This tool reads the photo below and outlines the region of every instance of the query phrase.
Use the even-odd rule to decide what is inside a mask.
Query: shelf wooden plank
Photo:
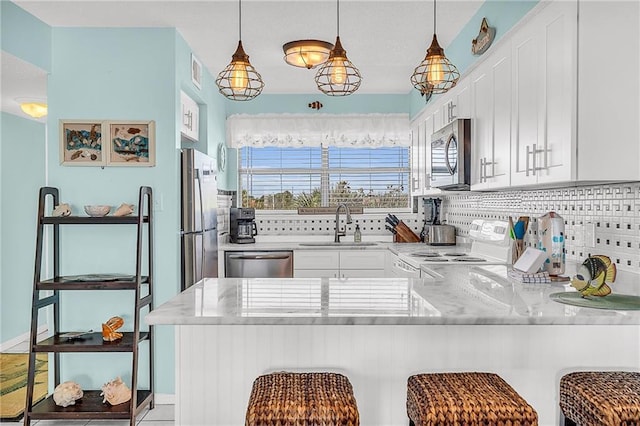
[[[135,280],[135,276],[132,275],[133,279],[129,280],[84,281],[77,279],[83,275],[76,275],[72,276],[63,276],[41,281],[37,285],[37,290],[113,290],[134,289],[138,286]],[[141,284],[148,284],[148,276],[141,276]]]
[[[57,406],[53,400],[51,395],[34,406],[31,413],[32,420],[58,419],[128,419],[131,415],[131,403],[129,402],[113,406],[107,403],[102,402],[103,398],[100,394],[101,390],[85,390],[82,398],[76,401],[75,405],[64,407]],[[137,401],[136,414],[141,412],[142,409],[151,402],[152,398],[151,392],[147,390],[137,390]]]
[[[79,216],[71,216],[61,217],[45,216],[41,218],[41,223],[46,224],[138,224],[138,216],[105,216],[101,217]],[[148,223],[148,216],[143,216],[143,223]]]
[[[133,332],[124,332],[122,339],[112,342],[103,341],[101,332],[95,332],[83,336],[80,338],[74,339],[60,338],[60,333],[39,342],[33,347],[34,352],[132,352],[135,345]],[[139,341],[148,340],[148,332],[140,332],[139,337]]]

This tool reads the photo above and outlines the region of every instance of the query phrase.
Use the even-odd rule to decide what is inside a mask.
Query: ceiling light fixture
[[[46,103],[40,100],[36,100],[16,99],[16,100],[20,105],[21,110],[26,114],[33,118],[40,119],[48,114],[48,107]]]
[[[428,49],[425,59],[416,67],[410,81],[423,96],[429,93],[434,94],[445,93],[457,84],[460,75],[457,69],[446,57],[443,49],[438,43],[436,33],[436,0],[434,0],[434,33],[431,45]]]
[[[298,67],[311,69],[323,63],[328,59],[330,51],[334,48],[331,43],[319,40],[298,40],[284,44],[283,49],[285,54],[284,59],[288,64]]]
[[[323,64],[316,74],[315,79],[317,85],[320,91],[330,96],[344,96],[352,94],[359,88],[362,78],[360,72],[350,61],[347,57],[346,52],[342,46],[340,41],[339,30],[339,0],[337,0],[337,36],[335,44],[329,55],[329,59]]]
[[[239,0],[239,39],[238,46],[235,52],[232,56],[232,61],[224,70],[219,73],[216,79],[216,83],[219,89],[220,93],[229,99],[237,101],[244,101],[251,100],[260,95],[264,86],[261,76],[249,62],[249,57],[243,49],[241,38],[241,28],[242,24],[241,15],[241,0]]]

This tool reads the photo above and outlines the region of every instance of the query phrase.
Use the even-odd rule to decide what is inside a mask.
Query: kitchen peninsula
[[[363,425],[407,425],[405,407],[407,378],[414,373],[446,371],[489,371],[501,374],[538,412],[541,426],[557,424],[558,413],[557,400],[559,378],[567,372],[583,369],[615,369],[636,370],[640,369],[640,311],[611,311],[576,307],[550,301],[549,294],[570,290],[561,284],[523,284],[509,280],[504,266],[465,266],[441,279],[378,278],[207,279],[193,286],[147,315],[146,322],[156,325],[176,325],[176,423],[183,425],[217,424],[224,425],[242,425],[253,380],[264,372],[285,370],[337,371],[346,374],[352,383]],[[621,273],[616,284],[627,293],[639,291],[637,275]]]

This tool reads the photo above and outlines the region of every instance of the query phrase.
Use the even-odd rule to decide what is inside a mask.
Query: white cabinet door
[[[471,96],[470,79],[466,78],[458,82],[458,90],[456,98],[456,106],[454,112],[456,118],[472,118],[472,103]]]
[[[640,1],[595,2],[584,1],[579,4],[579,46],[578,135],[578,176],[580,180],[603,180],[640,181],[640,144],[638,140],[638,118],[640,114],[640,15]],[[603,53],[613,48],[615,52],[608,65],[603,67]],[[581,155],[584,151],[591,155]]]
[[[433,116],[429,113],[425,118],[423,122],[423,138],[424,142],[423,147],[423,153],[422,158],[424,163],[423,170],[423,187],[424,189],[423,194],[427,194],[427,191],[431,190],[431,137],[434,131],[433,124]]]
[[[472,74],[471,79],[473,106],[473,139],[474,143],[472,151],[472,190],[478,190],[509,186],[510,180],[511,117],[511,71],[510,46],[506,45],[498,49]]]
[[[577,15],[577,2],[556,1],[543,8],[533,19],[513,35],[511,52],[513,73],[512,124],[512,150],[511,185],[521,185],[567,181],[575,179],[575,98]]]
[[[294,271],[300,269],[313,269],[311,270],[324,269],[335,270],[339,269],[339,252],[335,250],[294,250]]]
[[[421,176],[421,160],[420,137],[419,138],[420,129],[419,122],[413,122],[411,129],[411,135],[412,139],[411,150],[411,195],[422,195]]]
[[[350,270],[348,269],[344,270],[340,269],[340,278],[380,278],[384,276],[384,269],[372,270],[368,270],[364,269],[360,270]]]
[[[190,140],[198,141],[199,137],[199,107],[197,103],[185,93],[181,91],[181,133]]]
[[[335,269],[294,269],[294,278],[339,278],[340,276],[339,270]]]
[[[383,270],[385,263],[385,251],[381,250],[345,250],[340,252],[340,271],[349,270]]]

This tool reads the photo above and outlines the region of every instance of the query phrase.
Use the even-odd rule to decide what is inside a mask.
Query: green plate
[[[582,307],[611,310],[640,310],[640,296],[620,294],[610,294],[604,297],[599,297],[583,298],[580,293],[576,291],[570,292],[553,293],[549,296],[551,300],[561,303]]]

